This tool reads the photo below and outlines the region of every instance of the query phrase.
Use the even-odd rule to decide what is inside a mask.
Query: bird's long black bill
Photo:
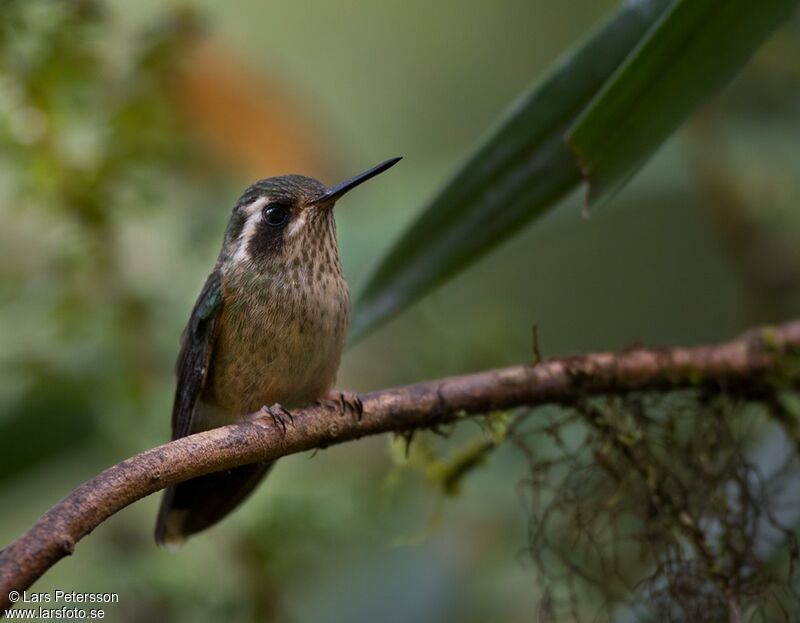
[[[396,157],[387,160],[376,166],[364,172],[350,178],[326,190],[314,203],[321,203],[334,202],[349,191],[370,179],[389,169],[402,159],[402,157]]]

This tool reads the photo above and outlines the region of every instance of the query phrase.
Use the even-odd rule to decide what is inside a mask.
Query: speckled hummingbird
[[[256,411],[280,419],[280,412],[310,404],[329,395],[337,374],[350,316],[349,293],[340,265],[333,210],[335,202],[349,191],[399,162],[395,157],[330,188],[307,176],[289,175],[260,180],[245,190],[233,209],[218,259],[196,302],[184,333],[176,366],[177,383],[172,414],[172,439],[235,422]],[[273,465],[264,461],[196,478],[165,489],[154,534],[158,544],[176,544],[218,522],[246,499]]]

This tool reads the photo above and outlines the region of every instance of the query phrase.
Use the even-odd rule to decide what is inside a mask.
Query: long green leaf
[[[576,153],[588,184],[587,201],[593,203],[609,195],[622,186],[698,104],[729,81],[774,29],[789,18],[798,4],[798,0],[678,0],[664,15],[576,122],[567,135],[567,140]]]
[[[670,0],[635,0],[624,5],[615,16],[557,64],[551,73],[516,102],[468,160],[432,201],[386,256],[360,296],[350,338],[358,338],[479,258],[550,207],[581,182],[581,171],[563,139],[564,133],[649,29],[670,6]]]

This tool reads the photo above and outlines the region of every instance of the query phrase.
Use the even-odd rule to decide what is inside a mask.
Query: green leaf
[[[793,14],[799,0],[678,0],[663,16],[575,123],[567,135],[567,141],[576,153],[587,183],[587,203],[592,204],[618,190],[690,113],[701,102],[728,82],[740,69],[770,33]]]
[[[564,134],[584,108],[656,21],[670,6],[669,0],[638,0],[626,4],[606,23],[557,63],[548,76],[535,85],[514,104],[466,162],[432,201],[386,256],[360,296],[351,332],[351,340],[357,339],[475,261],[549,208],[581,182],[581,171],[563,139]]]

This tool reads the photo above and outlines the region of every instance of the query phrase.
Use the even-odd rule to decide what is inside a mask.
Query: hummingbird
[[[340,262],[333,211],[336,201],[356,187],[392,167],[401,159],[397,156],[331,187],[303,175],[285,175],[261,180],[246,188],[232,210],[219,256],[198,297],[182,337],[176,368],[177,381],[172,412],[172,439],[236,422],[256,412],[271,416],[285,426],[279,414],[329,397],[337,374],[350,317],[349,291]],[[165,489],[154,530],[156,543],[176,545],[220,521],[247,498],[272,467],[269,460],[201,476]]]

